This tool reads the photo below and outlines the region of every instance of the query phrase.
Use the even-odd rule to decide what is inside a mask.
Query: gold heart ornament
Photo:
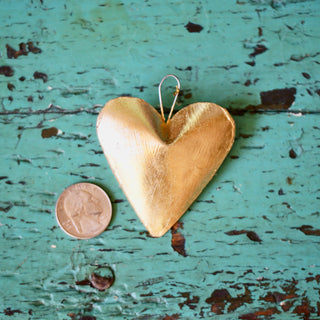
[[[168,75],[162,80],[159,86],[159,92],[161,115],[149,104],[142,99],[130,97],[119,97],[108,102],[100,112],[97,121],[97,134],[102,148],[112,170],[126,196],[143,224],[153,237],[159,237],[165,234],[179,219],[198,196],[214,175],[233,145],[235,133],[235,123],[227,110],[213,103],[201,102],[192,104],[180,110],[170,119],[180,86],[179,80],[174,75]],[[163,80],[170,76],[174,77],[178,82],[177,90],[168,120],[165,122],[161,97],[161,85]]]

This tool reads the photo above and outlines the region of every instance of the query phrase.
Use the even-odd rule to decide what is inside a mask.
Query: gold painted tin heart
[[[143,224],[153,237],[159,237],[166,233],[179,219],[201,192],[214,175],[231,148],[234,140],[235,132],[235,124],[229,113],[223,108],[213,103],[200,102],[189,105],[176,113],[172,118],[165,122],[161,116],[152,106],[142,99],[130,97],[119,97],[108,102],[100,112],[97,121],[97,132],[100,143],[111,168],[127,198]]]

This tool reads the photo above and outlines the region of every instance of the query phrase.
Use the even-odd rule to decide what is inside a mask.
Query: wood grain
[[[320,317],[319,290],[320,275],[319,244],[320,104],[319,1],[181,1],[123,2],[115,1],[58,1],[53,3],[44,1],[0,2],[0,87],[1,177],[0,222],[1,237],[0,288],[0,319],[61,319],[82,320],[105,319],[206,319],[218,316],[222,319],[315,319]],[[96,117],[101,107],[107,100],[122,95],[138,96],[156,107],[158,100],[156,84],[168,73],[174,73],[180,78],[183,91],[177,109],[194,102],[211,101],[229,109],[236,121],[237,131],[235,144],[228,157],[212,181],[172,231],[159,239],[151,238],[137,218],[118,185],[102,153],[95,132]],[[97,238],[81,241],[70,238],[58,228],[54,214],[55,202],[64,188],[76,182],[93,182],[104,188],[112,199],[114,215],[108,230]],[[170,105],[172,88],[168,85],[163,91],[164,105]],[[91,285],[93,273],[100,282],[98,286]],[[100,291],[102,282],[108,288]]]

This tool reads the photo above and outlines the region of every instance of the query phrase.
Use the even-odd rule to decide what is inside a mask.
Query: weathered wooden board
[[[293,88],[297,90],[295,105],[290,109],[314,111],[318,109],[319,90],[318,75],[320,54],[319,49],[319,1],[292,1],[299,3],[276,6],[286,1],[238,1],[221,2],[217,0],[198,3],[187,1],[178,1],[172,4],[161,1],[143,2],[96,1],[68,2],[58,1],[54,3],[37,1],[12,2],[2,1],[0,17],[2,24],[0,34],[2,41],[2,64],[12,66],[15,75],[1,80],[5,85],[9,80],[16,88],[15,92],[3,91],[3,107],[9,110],[25,108],[40,109],[53,103],[68,109],[104,104],[107,99],[123,94],[140,95],[142,90],[145,101],[157,103],[155,87],[165,74],[174,72],[181,79],[188,102],[203,101],[214,101],[226,107],[240,108],[261,103],[259,93],[275,89]],[[16,59],[7,59],[5,44],[18,51],[19,45],[30,41],[43,52],[39,53],[30,53],[26,56],[21,55]],[[189,22],[200,25],[203,29],[199,32],[187,32]],[[47,74],[47,82],[33,77],[35,71]],[[191,25],[190,31],[199,30]],[[34,101],[27,101],[30,96]],[[19,81],[22,76],[25,80]]]
[[[1,189],[0,210],[1,251],[0,274],[0,319],[61,319],[82,320],[105,319],[180,319],[215,318],[218,314],[220,319],[320,319],[319,291],[320,287],[320,191],[319,186],[320,160],[320,49],[319,45],[320,1],[177,1],[173,3],[160,1],[131,2],[109,1],[58,1],[51,3],[44,1],[0,1],[0,67],[9,66],[15,71],[11,77],[9,68],[2,68],[0,77]],[[139,97],[158,107],[157,84],[167,73],[175,73],[181,80],[183,92],[177,109],[195,101],[212,101],[229,108],[236,122],[237,130],[235,145],[218,173],[172,231],[157,240],[149,237],[118,185],[102,153],[95,132],[96,118],[101,106],[109,99],[124,94]],[[98,237],[90,240],[75,240],[64,234],[56,224],[54,212],[55,202],[63,189],[74,183],[84,181],[96,183],[107,191],[113,203],[114,216],[108,230]],[[107,276],[111,267],[115,281],[109,289],[100,291],[90,285],[89,277],[94,272]],[[165,104],[170,105],[172,87],[167,86]]]

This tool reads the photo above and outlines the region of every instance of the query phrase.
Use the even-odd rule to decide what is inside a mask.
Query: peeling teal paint
[[[44,1],[0,1],[0,66],[11,66],[14,70],[14,76],[0,75],[1,188],[0,211],[1,251],[0,274],[0,319],[58,319],[85,320],[84,316],[99,319],[191,319],[199,318],[240,319],[266,319],[269,313],[270,319],[317,319],[320,313],[319,296],[319,239],[320,107],[319,1],[244,1],[178,1],[174,2],[60,1],[52,3]],[[123,94],[139,97],[158,107],[157,84],[167,73],[174,73],[180,78],[183,91],[177,109],[197,101],[211,101],[228,108],[236,121],[237,135],[234,147],[215,177],[190,209],[181,219],[182,225],[177,231],[185,240],[185,257],[174,250],[170,232],[158,240],[149,237],[121,191],[102,153],[96,136],[95,125],[97,113],[107,100]],[[96,183],[105,188],[113,203],[114,216],[107,231],[97,238],[81,241],[70,238],[60,230],[55,220],[54,209],[56,200],[64,188],[74,183],[85,181]],[[84,284],[92,273],[105,266],[112,268],[116,281],[104,292]],[[19,44],[31,41],[42,51],[8,59],[6,45],[18,50]],[[285,105],[272,89],[296,88],[292,106]],[[262,105],[260,92],[267,92],[278,104]],[[203,29],[199,32],[189,33],[185,26],[190,22],[201,25]],[[166,87],[163,92],[165,105],[170,105],[172,88]],[[47,82],[34,78],[35,70],[48,76]],[[50,137],[43,138],[43,130],[54,128]]]

